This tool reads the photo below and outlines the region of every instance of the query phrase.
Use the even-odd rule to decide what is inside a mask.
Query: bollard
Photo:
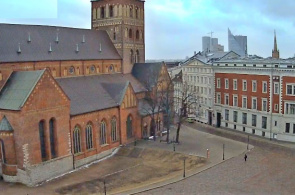
[[[210,156],[210,152],[208,148],[207,150],[207,157],[209,160]]]

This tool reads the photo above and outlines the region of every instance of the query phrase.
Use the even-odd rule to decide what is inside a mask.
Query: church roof
[[[20,110],[23,106],[32,91],[41,77],[45,71],[46,70],[39,70],[35,71],[21,71],[13,72],[8,79],[6,83],[0,92],[0,109],[13,110]]]
[[[55,79],[69,98],[71,102],[71,106],[70,115],[77,115],[115,107],[121,105],[123,99],[127,88],[130,82],[136,94],[137,93],[145,91],[145,90],[137,80],[129,74],[126,75],[122,74],[111,74],[107,75],[100,75],[86,76],[65,78],[61,78]]]
[[[62,27],[51,26],[33,25],[5,24],[0,24],[0,62],[16,62],[39,61],[73,60],[89,60],[112,59],[121,59],[121,58],[109,37],[106,31],[99,31],[87,29],[81,29]]]
[[[13,129],[11,125],[7,119],[5,115],[4,116],[1,121],[0,124],[0,131],[13,131]]]
[[[143,86],[148,87],[152,87],[157,83],[158,77],[160,73],[163,63],[161,62],[159,63],[135,63],[132,69],[132,73],[131,74],[142,83]],[[145,85],[149,85],[150,86],[145,86]]]

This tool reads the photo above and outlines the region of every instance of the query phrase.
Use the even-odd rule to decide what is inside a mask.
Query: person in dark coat
[[[244,157],[245,161],[247,161],[247,155],[246,153]]]

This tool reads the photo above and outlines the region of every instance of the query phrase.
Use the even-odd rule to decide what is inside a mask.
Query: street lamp
[[[184,164],[182,165],[184,165],[183,174],[183,178],[185,178],[185,158],[182,160],[184,160]]]
[[[223,144],[223,160],[225,160],[224,156],[225,144]]]
[[[247,148],[248,151],[249,149],[249,135],[248,135]]]

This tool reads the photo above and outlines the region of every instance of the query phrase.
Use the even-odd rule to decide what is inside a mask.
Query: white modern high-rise
[[[230,30],[229,28],[228,30],[228,50],[231,51],[232,51],[238,54],[242,57],[246,57],[248,55],[247,46],[247,36],[237,35],[233,35]]]

